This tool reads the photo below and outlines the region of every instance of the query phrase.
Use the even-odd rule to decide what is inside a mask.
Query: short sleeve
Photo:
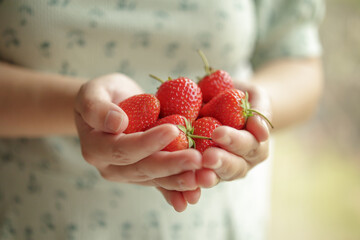
[[[255,47],[251,61],[255,69],[267,62],[279,58],[302,58],[319,56],[323,53],[319,37],[318,28],[324,16],[325,10],[325,5],[323,0],[256,0],[255,4],[257,20],[257,38]]]

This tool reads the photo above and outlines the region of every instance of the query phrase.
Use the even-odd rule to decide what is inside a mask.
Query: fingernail
[[[110,132],[117,132],[120,128],[123,118],[122,119],[122,114],[116,111],[112,110],[110,110],[107,115],[105,119],[105,129]]]
[[[176,128],[173,128],[177,130],[177,132],[171,131],[173,132],[164,131],[160,132],[160,134],[158,136],[159,140],[161,144],[168,144],[178,136],[179,132],[180,131]]]

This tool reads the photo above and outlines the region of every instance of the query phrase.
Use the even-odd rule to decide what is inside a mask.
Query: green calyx
[[[269,119],[264,115],[258,111],[253,109],[251,109],[251,105],[250,105],[248,92],[245,92],[245,99],[242,99],[241,102],[241,106],[243,110],[243,113],[245,117],[245,123],[249,117],[254,116],[254,113],[260,116],[264,119],[265,119],[267,123],[272,127],[270,128],[274,128],[274,127]]]
[[[189,120],[184,117],[183,117],[185,122],[185,126],[181,125],[177,125],[177,126],[180,130],[184,132],[188,140],[189,144],[189,148],[195,148],[196,146],[194,139],[200,139],[211,140],[211,138],[202,136],[194,135],[194,128]]]

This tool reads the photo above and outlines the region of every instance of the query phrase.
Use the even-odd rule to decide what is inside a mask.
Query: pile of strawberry
[[[119,105],[127,115],[129,119],[129,124],[124,133],[131,133],[143,131],[159,125],[168,123],[176,125],[181,130],[177,138],[162,150],[166,151],[175,151],[194,147],[202,153],[208,148],[217,145],[211,139],[211,135],[216,128],[223,125],[229,126],[238,129],[244,128],[248,117],[256,113],[263,117],[271,124],[262,114],[250,108],[250,104],[248,100],[248,94],[234,88],[233,81],[230,75],[226,72],[222,70],[214,70],[210,67],[206,58],[200,50],[199,53],[205,65],[206,74],[197,84],[192,80],[185,77],[181,77],[164,81],[152,75],[151,76],[162,82],[155,95],[151,94],[141,94],[133,96],[121,102]]]

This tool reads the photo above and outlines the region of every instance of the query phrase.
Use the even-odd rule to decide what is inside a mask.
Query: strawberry
[[[204,117],[196,120],[193,125],[194,129],[194,135],[197,135],[210,138],[214,130],[218,127],[222,125],[218,120],[212,117]],[[195,148],[202,153],[208,148],[211,147],[216,147],[217,145],[215,142],[210,139],[204,139],[194,138],[195,144]]]
[[[178,126],[181,131],[180,132],[177,138],[174,139],[170,144],[165,147],[162,151],[171,151],[169,152],[185,149],[190,147],[189,144],[189,140],[186,134],[186,129],[184,132],[184,128],[186,128],[186,125],[187,121],[185,117],[184,117],[180,115],[176,114],[174,115],[170,115],[155,122],[155,124],[150,128],[155,127],[164,124],[168,123],[173,124]]]
[[[185,77],[181,77],[174,79],[169,78],[169,80],[165,82],[158,78],[152,75],[149,76],[163,82],[156,92],[156,96],[159,100],[161,105],[160,118],[175,114],[179,114],[190,120],[191,122],[195,120],[199,113],[202,103],[202,94],[200,89],[195,82],[190,79]]]
[[[248,92],[245,93],[240,90],[236,89],[228,89],[216,96],[211,101],[204,105],[200,112],[200,116],[210,116],[215,118],[219,120],[222,124],[238,129],[243,129],[246,123],[248,117],[252,116],[256,113],[262,117],[273,127],[271,123],[264,115],[257,111],[251,108],[248,98]]]
[[[203,95],[203,102],[206,103],[208,102],[214,97],[225,90],[234,88],[233,81],[230,75],[230,74],[223,70],[215,70],[209,66],[209,64],[203,52],[199,50],[198,51],[204,63],[206,75],[202,78],[200,80],[198,83]]]
[[[128,98],[118,104],[127,115],[129,120],[129,124],[127,128],[123,133],[131,133],[143,131],[147,129],[150,126],[157,121],[160,111],[160,103],[158,99],[154,95],[150,94],[139,94]]]
[[[160,119],[151,126],[151,127],[155,127],[164,124],[168,123],[176,125],[180,130],[178,137],[173,140],[170,144],[165,147],[162,151],[171,151],[169,152],[195,147],[195,141],[198,139],[210,139],[209,136],[204,136],[194,135],[194,128],[191,124],[189,120],[188,120],[183,116],[176,114],[172,115],[170,115]]]

